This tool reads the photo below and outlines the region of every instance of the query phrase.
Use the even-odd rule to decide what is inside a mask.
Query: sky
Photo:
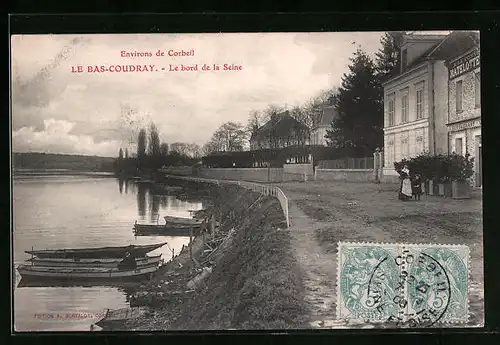
[[[323,90],[338,86],[356,49],[361,48],[372,56],[379,48],[383,32],[352,32],[348,33],[239,33],[203,34],[65,35],[18,35],[11,38],[12,142],[14,152],[39,152],[92,155],[116,157],[120,148],[128,148],[133,152],[138,130],[154,122],[158,128],[161,140],[168,143],[181,142],[205,144],[220,125],[229,121],[246,124],[251,110],[262,110],[271,104],[290,107],[303,104]],[[88,72],[102,65],[109,70],[116,66],[141,66],[141,72]],[[199,71],[169,71],[171,65],[197,66]],[[168,56],[169,52],[194,51],[194,56]],[[150,52],[152,56],[128,57],[121,53]],[[242,66],[242,70],[223,70],[224,63]],[[218,71],[200,69],[205,64],[222,66]],[[78,65],[84,70],[78,74]],[[159,50],[164,56],[155,55]]]

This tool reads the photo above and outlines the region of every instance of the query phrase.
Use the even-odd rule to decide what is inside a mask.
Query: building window
[[[408,132],[405,132],[402,137],[401,142],[401,148],[402,158],[408,158],[409,156],[409,141]]]
[[[388,126],[392,126],[394,125],[395,113],[395,103],[393,99],[390,99],[388,102]]]
[[[401,60],[402,70],[405,70],[407,66],[407,49],[403,49],[402,52],[401,56]]]
[[[462,81],[461,80],[456,82],[456,110],[457,112],[461,112],[462,110],[462,104],[463,92],[463,88]]]
[[[392,165],[395,161],[395,145],[394,141],[395,139],[394,135],[392,135],[388,137],[388,153],[387,162],[388,166]]]
[[[455,153],[459,155],[463,155],[463,138],[456,138],[455,141]]]
[[[418,135],[416,138],[416,153],[419,154],[423,152],[424,150],[423,140],[423,136],[422,135]]]
[[[404,94],[403,95],[401,101],[401,106],[402,112],[401,119],[402,123],[408,122],[408,94],[406,93]]]
[[[416,92],[416,116],[417,120],[423,118],[423,89],[418,89]]]
[[[481,103],[480,90],[480,73],[478,72],[479,73],[475,73],[475,107],[478,108],[479,108]]]

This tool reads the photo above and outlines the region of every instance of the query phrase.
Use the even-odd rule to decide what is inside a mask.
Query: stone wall
[[[451,123],[479,117],[481,114],[480,105],[476,106],[475,97],[476,73],[479,73],[479,69],[477,69],[452,80],[449,83],[449,117],[448,122]],[[457,81],[462,81],[462,89],[463,93],[462,98],[462,111],[457,112],[456,107],[456,85]]]
[[[284,178],[284,173],[282,168],[201,168],[199,170],[198,177],[213,179],[224,180],[250,181],[253,182],[282,182]]]
[[[161,172],[167,174],[172,175],[191,176],[193,175],[193,168],[190,166],[171,166],[167,167],[164,167],[160,169]]]
[[[316,169],[316,180],[323,181],[335,181],[358,182],[369,182],[374,181],[375,178],[373,169]]]
[[[312,164],[284,164],[284,165],[283,169],[285,174],[295,174],[303,176],[305,172],[308,176],[313,176],[314,173]]]

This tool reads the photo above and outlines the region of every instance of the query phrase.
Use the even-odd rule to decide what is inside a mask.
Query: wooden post
[[[193,233],[192,232],[192,227],[190,227],[190,240],[189,244],[190,256],[191,261],[193,261],[192,250],[192,240],[193,242],[192,237]]]

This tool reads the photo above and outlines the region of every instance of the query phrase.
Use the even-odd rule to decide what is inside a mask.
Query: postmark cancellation
[[[389,326],[414,327],[429,327],[453,323],[464,323],[468,321],[469,265],[469,247],[462,245],[413,244],[367,243],[340,242],[338,246],[337,290],[337,319],[355,323],[382,323]]]

